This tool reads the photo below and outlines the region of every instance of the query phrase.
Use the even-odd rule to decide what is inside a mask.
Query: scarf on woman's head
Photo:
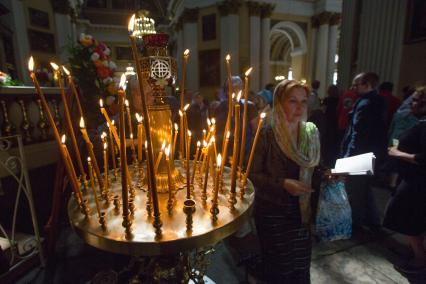
[[[299,122],[298,137],[292,137],[286,124],[287,118],[281,104],[281,96],[287,95],[290,90],[295,87],[306,88],[296,80],[284,80],[278,84],[274,91],[273,102],[273,110],[272,127],[275,138],[282,152],[290,159],[300,166],[299,180],[311,186],[314,167],[319,164],[320,156],[320,143],[318,130],[314,123],[304,121]],[[299,196],[300,211],[303,224],[309,224],[311,213],[310,204],[310,194]]]

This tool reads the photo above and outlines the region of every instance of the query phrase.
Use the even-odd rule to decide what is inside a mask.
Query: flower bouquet
[[[92,36],[82,33],[77,43],[69,47],[69,63],[72,73],[76,80],[81,92],[81,101],[86,115],[91,115],[88,113],[94,113],[93,110],[99,108],[99,99],[103,99],[107,106],[111,106],[114,101],[114,96],[117,92],[116,82],[114,80],[114,72],[117,66],[110,58],[111,52],[110,48],[104,43],[95,40]],[[98,112],[96,112],[96,117],[90,118],[95,120],[98,125],[102,121]]]

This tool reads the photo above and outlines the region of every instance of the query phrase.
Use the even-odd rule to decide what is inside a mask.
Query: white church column
[[[253,69],[251,74],[250,85],[250,89],[256,92],[260,90],[262,86],[260,84],[260,53],[261,47],[260,43],[261,39],[261,22],[260,18],[261,8],[260,3],[256,2],[247,2],[249,10],[250,32],[250,65]]]
[[[314,79],[318,80],[320,81],[319,96],[321,97],[325,97],[325,93],[327,82],[326,80],[328,52],[328,43],[329,25],[329,21],[331,14],[328,12],[324,12],[317,16],[319,21],[319,26],[317,38],[317,48],[315,70],[315,75]]]
[[[183,29],[183,35],[184,49],[190,49],[190,55],[186,71],[187,72],[186,79],[185,88],[189,91],[199,91],[199,71],[198,48],[198,8],[192,9],[187,9],[182,13]],[[182,53],[176,56],[182,56]]]
[[[71,21],[71,17],[67,14],[59,13],[54,13],[55,24],[56,32],[56,37],[58,45],[58,51],[60,62],[67,62],[69,56],[66,48],[69,43],[69,39],[75,42],[77,38],[77,35],[75,35],[75,24]]]
[[[221,84],[223,84],[226,78],[227,74],[225,62],[225,58],[227,54],[231,54],[231,71],[233,75],[237,75],[240,73],[239,66],[239,17],[238,13],[240,5],[237,3],[229,1],[225,1],[217,5],[220,13],[220,40],[221,80]]]
[[[338,27],[338,25],[340,21],[340,14],[336,13],[333,13],[330,19],[329,25],[330,24],[329,28],[328,43],[328,53],[327,68],[327,72],[326,77],[327,75],[326,83],[327,81],[327,86],[333,83],[333,74],[335,70],[336,66],[335,61],[335,57],[337,50]]]
[[[270,18],[271,14],[274,8],[275,7],[269,4],[263,4],[261,12],[261,84],[260,88],[262,88],[271,81],[270,74],[270,27],[271,29]]]

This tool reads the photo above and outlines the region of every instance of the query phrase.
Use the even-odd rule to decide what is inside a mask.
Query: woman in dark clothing
[[[396,193],[389,202],[386,212],[384,222],[384,226],[388,228],[401,233],[407,235],[410,246],[414,253],[414,259],[409,262],[405,265],[398,268],[404,272],[414,272],[426,269],[426,256],[425,249],[423,245],[426,231],[426,129],[426,87],[416,89],[411,105],[411,110],[414,115],[419,118],[418,124],[404,132],[400,137],[399,146],[389,148],[389,155],[399,160],[398,173],[402,180],[397,189]]]
[[[285,80],[278,84],[274,92],[273,105],[273,118],[271,126],[264,128],[261,133],[255,153],[250,177],[255,186],[255,220],[262,251],[264,277],[267,283],[310,283],[311,237],[309,227],[311,216],[310,206],[312,189],[312,176],[314,169],[318,164],[320,156],[320,147],[318,130],[313,123],[305,122],[307,109],[308,89],[299,82],[292,80]]]

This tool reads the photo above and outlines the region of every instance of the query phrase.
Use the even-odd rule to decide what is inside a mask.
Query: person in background
[[[337,109],[338,136],[339,142],[340,143],[341,142],[346,131],[347,125],[348,127],[349,117],[349,113],[352,111],[353,107],[358,99],[358,97],[356,93],[352,89],[343,93],[339,98]]]
[[[401,105],[395,113],[390,124],[388,132],[388,146],[397,146],[393,143],[399,140],[401,133],[415,125],[419,120],[412,114],[411,109],[411,104],[414,91],[411,95],[405,99]]]
[[[305,122],[309,92],[308,88],[295,80],[284,80],[278,84],[274,92],[273,107],[273,123],[266,128],[262,129],[258,143],[255,151],[250,178],[255,187],[255,203],[254,216],[261,247],[263,263],[263,277],[266,283],[310,283],[311,238],[310,229],[311,211],[310,202],[312,190],[312,177],[314,169],[318,164],[320,159],[320,146],[318,130],[313,123]]]
[[[397,110],[401,104],[401,101],[392,94],[393,88],[393,83],[389,82],[384,82],[379,85],[379,95],[380,95],[385,99],[387,110],[387,121],[389,125],[391,123],[394,114]]]
[[[426,131],[426,87],[422,87],[417,89],[413,96],[411,106],[411,112],[418,120],[417,124],[403,133],[400,138],[398,146],[393,146],[388,149],[389,156],[397,159],[399,165],[398,172],[402,180],[398,186],[395,194],[389,202],[386,210],[383,225],[390,229],[403,234],[407,236],[409,244],[414,254],[414,258],[405,264],[396,267],[397,270],[407,273],[415,273],[426,269],[426,251],[423,245],[426,231]]]
[[[378,93],[376,89],[379,79],[378,75],[372,72],[356,74],[352,84],[354,89],[359,98],[349,116],[349,124],[342,142],[342,150],[341,157],[348,157],[370,152],[373,152],[376,158],[375,168],[377,169],[381,167],[386,151],[386,111],[384,99]],[[373,194],[370,187],[372,180],[370,176],[348,176],[346,184],[346,188],[352,209],[353,221],[354,226],[359,228],[365,225],[375,230],[380,226],[380,219]]]
[[[338,146],[339,140],[338,140],[337,117],[337,108],[339,100],[339,89],[334,85],[330,85],[327,91],[328,96],[323,100],[323,105],[325,109],[325,115],[326,127],[325,131],[326,131],[324,140],[321,141],[324,143],[324,151],[322,154],[322,159],[324,164],[328,167],[333,167],[336,159],[338,155]]]
[[[320,81],[316,80],[314,80],[311,84],[312,91],[311,92],[308,99],[308,118],[311,116],[312,112],[321,108],[321,103],[320,98],[318,92],[318,90],[320,86]]]

